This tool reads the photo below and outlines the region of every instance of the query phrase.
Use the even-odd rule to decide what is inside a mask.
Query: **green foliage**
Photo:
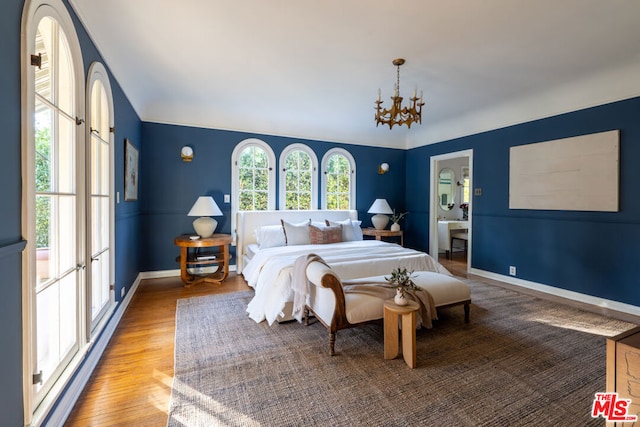
[[[339,154],[332,155],[327,163],[326,179],[327,193],[327,209],[339,210],[340,209],[349,209],[350,205],[350,183],[351,175],[348,161],[346,157]]]
[[[239,210],[267,210],[268,206],[269,172],[268,165],[268,160],[266,152],[260,148],[255,146],[248,146],[240,155],[238,163],[239,171]]]
[[[419,290],[416,284],[412,281],[413,270],[409,271],[405,268],[397,267],[391,273],[390,277],[385,277],[385,280],[391,284],[397,289],[406,290]]]
[[[37,192],[46,192],[51,191],[51,140],[49,128],[38,128],[35,132],[35,150],[36,154],[35,163],[35,183]],[[50,197],[42,196],[36,196],[36,248],[43,248],[49,247],[49,235],[51,211],[51,201]]]
[[[292,151],[286,158],[285,163],[286,172],[285,177],[285,209],[292,210],[307,210],[311,209],[311,188],[312,166],[310,155],[300,150]]]
[[[395,209],[393,209],[393,213],[390,217],[390,218],[393,223],[397,223],[401,220],[402,220],[404,216],[406,216],[408,212],[400,213],[396,213]]]

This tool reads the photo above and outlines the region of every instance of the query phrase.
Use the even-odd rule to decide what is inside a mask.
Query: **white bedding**
[[[252,319],[258,323],[266,319],[270,325],[280,316],[284,316],[283,309],[287,303],[293,300],[291,281],[291,274],[295,259],[303,255],[314,253],[322,257],[342,280],[347,280],[363,277],[389,274],[397,266],[417,271],[432,271],[451,275],[446,269],[426,253],[402,247],[397,244],[374,240],[364,240],[320,245],[300,245],[269,248],[257,251],[242,272],[249,285],[255,289],[255,295],[248,305],[247,311]]]

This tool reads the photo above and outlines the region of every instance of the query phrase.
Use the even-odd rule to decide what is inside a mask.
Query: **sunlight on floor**
[[[180,393],[184,395],[183,402],[187,402],[190,404],[178,410],[172,416],[173,420],[181,425],[192,425],[196,420],[198,425],[237,426],[237,425],[248,426],[260,426],[260,423],[247,416],[212,399],[206,395],[176,379],[174,383],[174,393]]]
[[[149,402],[157,409],[163,413],[168,414],[168,407],[167,403],[170,399],[172,382],[174,378],[154,368],[152,375],[157,384],[149,395],[148,398]]]
[[[587,324],[584,322],[573,321],[565,316],[557,316],[551,314],[542,317],[538,316],[523,317],[524,320],[541,323],[559,328],[566,329],[607,337],[611,337],[634,327],[632,324],[612,319],[605,324]]]

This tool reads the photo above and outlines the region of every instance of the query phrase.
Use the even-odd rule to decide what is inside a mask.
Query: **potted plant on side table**
[[[391,231],[400,231],[401,227],[400,229],[399,221],[403,219],[403,217],[407,215],[408,212],[398,213],[396,213],[395,209],[393,209],[393,213],[390,218],[392,222],[392,224],[390,228]]]
[[[405,294],[406,291],[415,291],[419,289],[412,279],[413,270],[409,272],[407,268],[398,267],[394,269],[389,277],[385,277],[385,280],[393,286],[396,290],[396,294],[394,298],[395,303],[402,306],[407,305],[408,300]]]

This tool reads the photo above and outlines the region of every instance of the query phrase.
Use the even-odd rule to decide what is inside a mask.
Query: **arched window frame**
[[[349,163],[351,176],[350,179],[350,192],[349,205],[348,209],[356,209],[356,164],[352,155],[346,149],[340,148],[334,148],[327,151],[322,158],[322,181],[321,185],[322,205],[322,209],[327,209],[327,179],[326,177],[327,165],[330,158],[335,155],[341,155],[345,157]]]
[[[268,192],[268,210],[275,210],[276,200],[276,158],[274,153],[270,146],[265,142],[256,138],[250,138],[244,140],[237,144],[232,153],[231,159],[232,181],[231,210],[231,229],[234,243],[235,242],[237,218],[236,219],[239,206],[239,172],[238,163],[239,157],[243,150],[251,146],[255,146],[264,150],[267,154],[269,165],[269,171],[268,175],[269,179]]]
[[[35,70],[31,63],[37,28],[42,19],[49,17],[56,21],[64,34],[68,44],[75,80],[74,108],[72,114],[76,116],[77,126],[75,130],[76,144],[76,162],[84,156],[84,152],[85,77],[83,59],[79,41],[72,19],[61,0],[25,0],[22,17],[21,29],[22,131],[22,174],[23,178],[22,217],[22,233],[28,243],[24,253],[22,273],[23,291],[23,355],[24,425],[39,424],[49,412],[72,375],[81,362],[88,349],[85,337],[86,331],[82,326],[76,331],[80,347],[56,381],[48,388],[37,393],[43,398],[37,402],[33,384],[36,363],[34,359],[36,351],[34,327],[36,320],[36,305],[34,300],[33,283],[36,273],[36,251],[34,243],[36,234],[31,224],[35,224],[35,148],[33,144],[35,124]],[[77,222],[85,221],[81,214],[85,208],[81,197],[77,197]],[[76,179],[76,195],[83,195],[85,190],[83,179]],[[80,288],[79,296],[85,295]],[[84,262],[80,254],[79,262]],[[76,172],[83,176],[82,170]],[[79,304],[84,304],[82,297]]]
[[[99,62],[93,62],[89,68],[86,92],[86,115],[88,124],[85,128],[87,145],[91,142],[92,97],[94,85],[99,81],[105,92],[109,117],[108,116],[109,170],[110,175],[109,184],[109,254],[109,285],[115,285],[115,201],[113,195],[115,191],[115,118],[113,94],[108,73],[104,65]],[[87,318],[89,337],[98,334],[104,326],[104,322],[108,317],[107,313],[111,312],[115,305],[115,293],[114,286],[111,286],[110,295],[110,303],[101,317],[102,321],[92,325],[90,313]],[[86,259],[91,259],[91,246],[87,244],[86,253]],[[86,200],[90,200],[91,194],[91,188],[87,184],[86,193]],[[90,150],[87,149],[86,158],[86,164],[91,165]],[[87,172],[86,183],[90,183],[90,176]],[[90,212],[86,216],[91,217]],[[88,165],[87,171],[91,169]]]
[[[310,209],[317,209],[318,203],[318,161],[317,157],[311,148],[304,144],[300,143],[295,143],[286,147],[282,152],[279,159],[279,205],[280,209],[285,209],[286,205],[286,160],[288,156],[294,152],[299,151],[303,152],[309,156],[312,164],[311,179],[311,204]]]

